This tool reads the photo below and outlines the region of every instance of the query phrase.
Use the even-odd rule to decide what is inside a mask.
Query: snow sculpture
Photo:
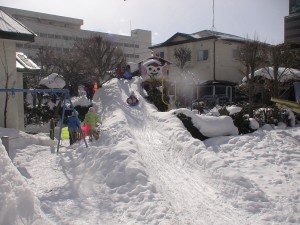
[[[141,65],[141,72],[142,78],[149,76],[152,78],[158,78],[162,77],[167,76],[168,70],[168,68],[167,63],[161,64],[163,63],[158,60],[154,59],[150,59],[146,61]]]

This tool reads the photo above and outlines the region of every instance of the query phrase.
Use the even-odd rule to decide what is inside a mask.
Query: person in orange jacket
[[[98,87],[97,83],[95,82],[93,86],[93,97],[95,93],[97,91]]]

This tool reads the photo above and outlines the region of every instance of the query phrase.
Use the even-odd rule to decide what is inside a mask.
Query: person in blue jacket
[[[128,71],[127,71],[123,74],[123,78],[129,80],[133,79],[132,78],[132,74]]]
[[[126,79],[131,80],[133,76],[130,69],[130,65],[127,65],[125,71],[123,75],[123,78]]]
[[[77,141],[77,135],[80,125],[80,123],[77,117],[78,113],[76,110],[73,112],[72,112],[71,116],[68,117],[67,123],[69,134],[70,145],[71,145]]]

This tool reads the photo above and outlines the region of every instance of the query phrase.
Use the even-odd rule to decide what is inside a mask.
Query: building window
[[[199,50],[197,54],[197,61],[206,61],[208,58],[208,50]]]
[[[47,38],[49,36],[45,33],[40,33],[40,37]]]
[[[115,46],[124,46],[124,44],[119,42],[114,43],[117,45]]]
[[[215,86],[215,95],[226,95],[226,90],[227,92],[226,86]]]
[[[159,55],[160,58],[164,58],[164,52],[160,52]]]
[[[37,45],[31,45],[31,48],[34,49],[38,49],[39,46]]]
[[[239,50],[237,49],[233,49],[232,51],[232,55],[233,59],[238,60],[239,58]]]
[[[202,86],[200,91],[201,97],[208,95],[214,95],[213,88],[212,86]]]

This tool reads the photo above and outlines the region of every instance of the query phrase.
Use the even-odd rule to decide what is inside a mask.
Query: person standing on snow
[[[88,83],[87,82],[84,86],[84,90],[86,91],[86,96],[89,101],[92,102],[93,97],[94,93],[94,83],[92,82]]]
[[[71,116],[68,117],[67,124],[69,133],[69,137],[70,145],[74,144],[77,140],[77,135],[80,125],[80,123],[77,117],[78,113],[76,110],[73,112],[72,112]]]
[[[116,77],[119,79],[123,78],[124,70],[124,68],[120,65],[119,65],[116,70]]]
[[[124,71],[123,78],[126,79],[131,80],[132,78],[132,73],[131,72],[130,65],[127,65],[126,68],[125,73]]]
[[[98,123],[102,124],[100,117],[96,114],[95,109],[94,107],[90,107],[89,110],[85,116],[84,120],[84,124],[89,126],[89,140],[92,141],[93,137],[97,140],[99,137],[96,130],[97,124]]]
[[[93,97],[96,92],[98,88],[98,84],[95,82],[93,85],[93,92],[92,99]]]

